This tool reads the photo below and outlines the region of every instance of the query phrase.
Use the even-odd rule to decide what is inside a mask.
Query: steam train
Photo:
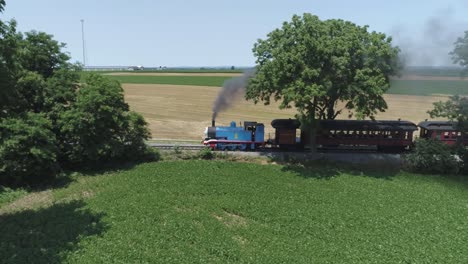
[[[419,138],[434,138],[452,146],[464,137],[464,145],[468,147],[468,136],[462,137],[461,132],[456,130],[456,123],[447,121],[423,121],[417,125],[409,121],[395,120],[320,120],[316,136],[312,138],[309,131],[301,130],[299,121],[295,119],[275,119],[270,123],[275,130],[274,138],[265,139],[265,126],[261,123],[247,121],[238,127],[235,122],[231,122],[230,126],[216,126],[212,120],[212,126],[205,129],[205,137],[203,144],[214,150],[254,150],[267,147],[272,148],[292,150],[299,150],[311,146],[311,139],[315,140],[316,147],[324,149],[350,147],[360,147],[373,148],[380,151],[403,151],[409,149],[413,143],[413,134],[420,128]]]

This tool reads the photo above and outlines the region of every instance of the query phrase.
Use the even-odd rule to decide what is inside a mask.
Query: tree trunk
[[[308,129],[309,133],[310,151],[310,152],[315,153],[317,152],[317,143],[316,141],[317,129],[315,116],[312,116],[311,121],[311,122]]]

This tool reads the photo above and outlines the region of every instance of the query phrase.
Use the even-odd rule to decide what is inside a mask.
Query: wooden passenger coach
[[[430,138],[437,139],[449,145],[455,145],[458,141],[462,141],[462,133],[457,130],[457,122],[445,121],[423,121],[425,122],[420,122],[418,126],[421,128],[420,133],[420,138]],[[464,134],[464,145],[467,146],[468,144],[468,135]]]
[[[413,123],[408,121],[378,120],[380,121],[368,120],[322,120],[319,126],[317,136],[317,144],[325,147],[330,146],[337,146],[341,145],[354,146],[375,146],[379,149],[392,149],[396,150],[405,149],[412,145],[413,133],[417,130],[417,126]]]

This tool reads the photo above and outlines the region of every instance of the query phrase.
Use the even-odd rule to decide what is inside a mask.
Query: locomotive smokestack
[[[212,119],[212,127],[215,127],[215,121],[216,120]]]

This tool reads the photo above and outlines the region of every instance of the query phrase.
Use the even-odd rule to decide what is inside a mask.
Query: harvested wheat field
[[[129,104],[131,109],[142,114],[149,124],[153,138],[176,139],[202,139],[204,128],[211,125],[212,109],[212,105],[220,90],[220,87],[169,85],[147,84],[123,84],[126,100]],[[285,118],[294,117],[295,112],[293,109],[283,110],[279,110],[277,104],[269,106],[257,105],[239,98],[234,106],[227,111],[219,114],[217,120],[217,124],[222,125],[227,125],[232,121],[256,121],[265,123],[267,129],[267,133],[272,131],[270,124],[271,120],[277,118]]]
[[[211,107],[220,89],[216,87],[169,85],[147,84],[123,84],[126,99],[132,110],[142,113],[149,124],[153,138],[164,139],[190,139],[197,140],[202,138],[204,127],[211,125]],[[260,104],[256,105],[239,98],[235,106],[225,112],[220,113],[217,119],[217,125],[227,125],[233,120],[237,122],[242,121],[254,121],[263,122],[266,126],[266,138],[270,132],[273,138],[273,130],[270,124],[271,120],[277,118],[294,118],[295,109],[280,110],[277,103],[267,106]],[[395,120],[399,118],[417,123],[430,117],[426,112],[432,108],[432,103],[441,100],[446,100],[448,97],[438,96],[384,95],[390,109],[377,115],[377,119],[384,119]],[[338,118],[347,119],[347,111]]]

